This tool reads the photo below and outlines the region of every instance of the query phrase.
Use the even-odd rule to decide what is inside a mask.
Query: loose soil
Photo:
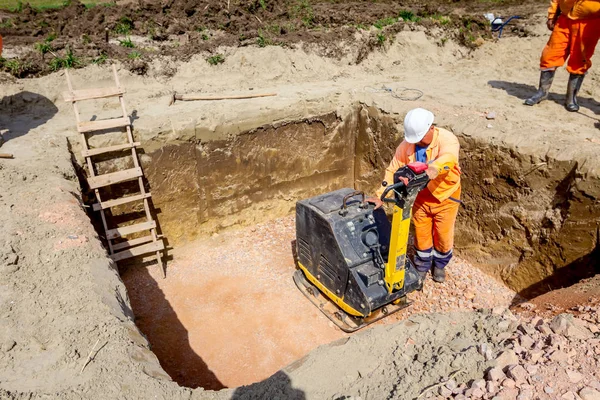
[[[121,275],[127,288],[138,326],[148,339],[163,368],[181,386],[216,389],[246,385],[265,379],[317,347],[348,335],[337,328],[298,291],[291,278],[295,268],[291,248],[295,235],[295,224],[293,216],[238,230],[230,231],[186,244],[173,250],[167,279],[162,279],[158,270],[142,268],[137,265],[126,268]],[[446,312],[510,306],[514,302],[522,301],[515,293],[463,260],[456,259],[448,269],[448,282],[439,285],[428,279],[423,291],[410,294],[411,306],[375,324],[392,324],[422,312]]]
[[[502,310],[412,315],[398,324],[387,322],[321,347],[264,380],[248,386],[214,391],[181,387],[176,382],[185,376],[170,377],[159,364],[169,365],[168,354],[159,360],[160,343],[153,342],[150,323],[144,336],[139,330],[152,316],[136,315],[144,285],[155,294],[156,308],[175,324],[179,338],[174,350],[189,348],[192,366],[201,373],[211,372],[223,387],[235,384],[232,371],[217,372],[201,333],[193,337],[191,326],[203,327],[200,318],[212,307],[224,314],[222,303],[191,302],[196,283],[204,290],[218,293],[226,287],[202,282],[193,243],[210,255],[220,238],[233,236],[232,244],[256,236],[251,227],[286,215],[297,199],[276,176],[265,187],[274,203],[258,201],[248,206],[245,196],[223,226],[212,225],[219,236],[194,243],[201,235],[179,238],[164,283],[157,276],[156,266],[143,264],[121,271],[134,284],[129,293],[91,225],[74,168],[80,156],[72,111],[59,97],[66,85],[61,72],[32,79],[2,78],[0,119],[4,140],[1,151],[16,155],[13,160],[0,159],[0,214],[5,218],[0,229],[0,321],[0,398],[18,399],[145,398],[181,399],[262,398],[415,398],[428,389],[446,398],[472,395],[490,367],[501,362],[513,382],[502,380],[485,395],[528,398],[533,390],[540,398],[588,396],[598,389],[598,309],[594,302],[562,305],[580,317],[565,322],[523,318]],[[234,143],[259,137],[265,130],[277,137],[277,128],[296,124],[296,137],[310,131],[297,121],[319,125],[326,142],[324,116],[332,115],[332,123],[364,122],[366,157],[351,164],[350,175],[371,168],[363,183],[379,180],[373,171],[386,165],[389,149],[371,138],[389,135],[398,143],[402,131],[389,129],[410,109],[420,105],[435,111],[437,123],[456,132],[463,146],[466,193],[457,257],[446,286],[429,283],[410,311],[466,309],[513,303],[515,295],[466,263],[465,259],[499,279],[512,276],[518,291],[573,264],[596,268],[599,185],[597,71],[592,68],[581,91],[581,112],[567,114],[562,107],[567,73],[559,71],[549,100],[533,108],[521,106],[522,100],[536,89],[538,55],[547,38],[542,10],[528,21],[532,36],[507,36],[471,50],[452,39],[442,42],[444,31],[418,25],[394,34],[394,41],[372,51],[357,65],[358,48],[340,59],[323,57],[317,48],[221,47],[226,61],[209,69],[202,54],[183,62],[164,56],[151,60],[144,78],[119,68],[137,139],[143,143],[145,163],[179,154],[170,148],[185,145],[199,164],[215,142]],[[172,91],[230,94],[251,91],[277,91],[278,97],[245,101],[167,104]],[[215,262],[201,264],[211,274],[237,273],[261,287],[281,283],[291,265],[282,258],[279,273],[266,283],[242,273],[236,246],[230,267],[221,272]],[[72,71],[77,88],[110,86],[110,70],[102,65]],[[179,170],[161,170],[167,190],[157,209],[159,222],[177,202],[180,186],[169,186]],[[236,152],[231,165],[268,153],[271,157],[251,165],[252,171],[268,171],[277,151],[263,142],[250,153]],[[316,152],[297,167],[310,175],[311,190],[326,190],[331,170],[313,168],[311,162],[324,153]],[[330,325],[313,308],[306,323],[325,334]],[[408,87],[424,92],[416,102],[391,96]],[[297,297],[289,279],[281,291],[261,293],[270,303],[269,293]],[[102,100],[92,115],[101,116],[117,108]],[[273,249],[267,240],[261,252],[284,255],[284,247]],[[179,160],[181,165],[197,175],[195,163]],[[253,264],[263,275],[272,269],[258,261]],[[203,188],[188,174],[188,186],[196,191]],[[598,280],[589,280],[586,294],[594,291]],[[220,194],[225,196],[229,181],[221,180]],[[175,300],[168,306],[159,296],[167,294]],[[291,347],[289,357],[309,350]],[[532,307],[524,303],[513,309],[521,313]],[[271,239],[288,247],[289,237]],[[307,309],[300,299],[289,308]],[[273,225],[284,232],[290,221]],[[304,176],[288,176],[288,181],[300,182]],[[485,119],[490,110],[497,114],[494,120]],[[99,134],[95,143],[107,144]],[[235,297],[225,298],[235,308]]]
[[[161,3],[150,1],[110,3],[87,7],[77,0],[72,0],[65,8],[39,11],[26,4],[20,12],[0,12],[0,35],[4,37],[5,57],[11,60],[2,63],[3,69],[18,77],[39,76],[66,66],[78,68],[91,63],[104,63],[110,60],[119,60],[126,63],[130,71],[143,75],[148,71],[148,63],[158,55],[171,56],[178,60],[189,60],[194,54],[204,54],[214,64],[221,62],[219,47],[258,45],[262,47],[275,45],[294,48],[301,44],[315,44],[321,55],[341,59],[349,46],[360,46],[355,62],[359,63],[373,51],[393,39],[394,33],[423,25],[427,30],[440,28],[445,32],[446,40],[455,39],[471,49],[492,38],[488,22],[481,13],[489,12],[527,17],[539,10],[541,1],[520,2],[512,0],[503,0],[490,4],[475,0],[456,2],[434,0],[401,2],[395,1],[362,2],[354,1],[337,2],[296,0],[274,1],[243,0],[230,2],[198,0],[171,0]],[[530,34],[524,21],[516,21],[506,29],[505,36],[515,35],[526,36]]]

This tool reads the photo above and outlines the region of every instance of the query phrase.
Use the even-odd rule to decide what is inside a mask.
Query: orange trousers
[[[591,59],[600,36],[600,19],[572,20],[561,14],[558,18],[549,40],[542,53],[540,61],[540,70],[547,70],[555,69],[562,66],[568,58],[567,67],[567,71],[572,74],[584,74],[592,65]]]
[[[454,227],[460,203],[460,188],[448,199],[441,202],[434,197],[428,189],[425,189],[420,192],[413,206],[413,222],[415,230],[414,244],[417,251],[426,252],[433,250],[435,255],[437,253],[450,254],[453,247],[454,237]]]

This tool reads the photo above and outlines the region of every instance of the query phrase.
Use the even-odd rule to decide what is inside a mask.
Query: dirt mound
[[[600,354],[600,338],[597,325],[600,320],[596,309],[585,316],[586,320],[574,318],[570,315],[560,315],[551,320],[518,318],[511,313],[496,309],[491,312],[436,314],[414,316],[394,326],[378,327],[320,348],[265,381],[235,390],[234,398],[249,399],[282,397],[292,399],[318,398],[323,399],[341,399],[398,398],[409,399],[428,398],[465,400],[474,398],[531,399],[544,393],[554,398],[564,395],[573,397],[578,392],[581,396],[599,394],[600,386],[597,358],[585,355]]]
[[[78,68],[91,63],[98,64],[114,59],[127,63],[132,73],[145,74],[147,70],[146,63],[161,55],[188,61],[194,54],[217,54],[220,47],[256,45],[262,47],[273,45],[294,46],[301,43],[315,43],[323,55],[341,58],[349,46],[360,46],[360,52],[355,62],[361,62],[372,50],[385,46],[398,31],[420,25],[428,29],[442,29],[447,37],[458,41],[469,48],[475,47],[491,37],[489,23],[480,13],[492,9],[474,0],[456,3],[431,0],[407,3],[388,1],[371,3],[357,2],[311,2],[304,0],[251,0],[235,2],[196,0],[170,0],[159,2],[148,1],[119,5],[111,3],[88,7],[76,0],[72,0],[64,8],[39,11],[26,4],[19,12],[3,13],[1,17],[0,34],[4,37],[7,59],[1,62],[3,69],[18,77],[38,76],[63,68]],[[520,11],[523,16],[532,14],[536,1],[515,7],[516,2],[504,1],[492,8],[509,13]],[[524,23],[507,28],[506,36],[512,31],[519,35],[528,34]],[[209,63],[219,63],[215,57]]]

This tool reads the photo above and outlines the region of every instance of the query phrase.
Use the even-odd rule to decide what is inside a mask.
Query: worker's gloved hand
[[[555,26],[555,21],[552,19],[548,19],[546,24],[548,29],[552,32]]]
[[[375,205],[375,210],[379,208],[383,205],[383,201],[380,198],[376,197],[370,197],[366,199],[366,201]]]
[[[432,165],[429,165],[426,171],[426,173],[431,181],[437,178],[439,174],[439,172],[438,168]]]
[[[408,183],[409,181],[407,177],[401,177],[403,176],[399,177],[399,180],[403,182],[405,186],[408,186]]]

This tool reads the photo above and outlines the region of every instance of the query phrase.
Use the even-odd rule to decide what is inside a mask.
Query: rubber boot
[[[555,75],[555,70],[548,70],[544,71],[541,71],[540,75],[539,88],[537,92],[531,97],[525,100],[524,104],[527,105],[532,106],[539,103],[544,100],[547,99],[552,82]]]
[[[426,278],[428,272],[427,270],[425,271],[417,270],[417,271],[422,282],[424,282]]]
[[[446,275],[445,273],[445,269],[441,268],[434,267],[433,272],[433,280],[438,283],[443,283],[445,280]]]
[[[573,112],[577,112],[580,108],[577,101],[577,95],[581,87],[585,75],[581,74],[570,74],[568,84],[567,92],[566,96],[565,107],[568,111]]]

